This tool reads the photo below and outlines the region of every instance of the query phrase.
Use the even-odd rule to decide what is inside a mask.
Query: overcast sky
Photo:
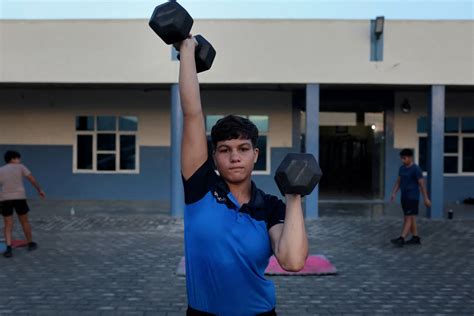
[[[279,18],[304,19],[310,18],[325,19],[371,19],[378,15],[383,15],[389,19],[474,19],[474,0],[183,0],[179,1],[190,13],[194,18],[219,18],[223,19],[236,18],[260,18],[264,19]],[[165,1],[136,0],[0,0],[0,19],[7,19],[125,19],[148,18],[154,7]]]

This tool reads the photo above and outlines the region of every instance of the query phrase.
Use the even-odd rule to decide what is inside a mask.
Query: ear
[[[259,156],[259,148],[255,148],[254,151],[254,165],[257,161]]]

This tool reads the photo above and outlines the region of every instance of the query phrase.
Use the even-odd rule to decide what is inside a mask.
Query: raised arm
[[[184,123],[183,128],[181,163],[183,177],[187,180],[192,176],[199,167],[207,160],[208,156],[206,134],[203,114],[200,97],[199,84],[197,76],[194,52],[197,44],[194,39],[189,38],[180,43],[180,60],[179,83],[181,103]]]

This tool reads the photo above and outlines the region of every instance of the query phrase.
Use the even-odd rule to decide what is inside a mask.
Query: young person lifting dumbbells
[[[182,173],[184,180],[185,202],[185,237],[186,277],[189,308],[186,315],[275,315],[275,286],[263,276],[270,257],[273,253],[282,267],[289,271],[297,271],[303,268],[308,252],[308,246],[300,195],[286,194],[286,206],[281,200],[258,189],[251,179],[251,174],[260,153],[256,147],[258,128],[246,118],[230,115],[220,119],[212,129],[212,157],[208,157],[206,134],[195,61],[196,41],[190,37],[180,43],[180,60],[179,83],[184,122],[182,145]],[[217,168],[219,175],[214,171],[213,162]]]

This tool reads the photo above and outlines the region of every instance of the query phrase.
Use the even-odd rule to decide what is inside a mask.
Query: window
[[[74,156],[74,172],[99,173],[134,173],[138,172],[138,151],[136,137],[137,137],[138,123],[137,117],[131,116],[78,116],[76,119],[76,142]]]
[[[445,117],[444,156],[444,174],[467,174],[474,173],[474,117]],[[426,117],[421,117],[417,119],[418,142],[418,163],[423,171],[427,171],[428,137],[427,138],[428,129],[428,121]]]
[[[242,115],[238,115],[247,118],[253,122],[257,127],[259,131],[259,136],[257,142],[257,148],[259,148],[259,157],[254,167],[254,173],[259,174],[257,173],[265,174],[270,172],[270,149],[268,140],[269,124],[269,117],[264,115],[252,115],[248,116]],[[205,120],[206,122],[206,131],[207,133],[208,151],[210,157],[212,154],[212,149],[211,132],[212,128],[216,123],[220,119],[224,117],[224,115],[207,115]]]

